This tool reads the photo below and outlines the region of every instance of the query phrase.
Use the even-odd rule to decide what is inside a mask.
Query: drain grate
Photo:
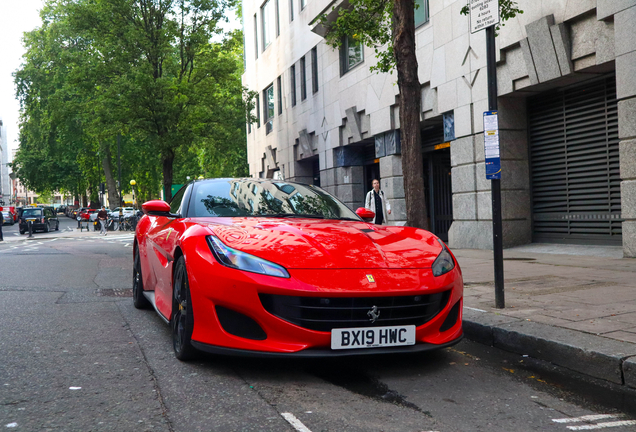
[[[132,297],[132,289],[98,289],[96,292],[97,296],[110,297]]]

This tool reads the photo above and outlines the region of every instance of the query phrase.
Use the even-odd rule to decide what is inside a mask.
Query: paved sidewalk
[[[28,240],[28,234],[21,235],[17,236],[13,235],[4,235],[4,241],[0,243],[0,245],[10,243],[12,244],[18,242],[48,240],[58,238],[94,237],[100,237],[99,230],[97,231],[83,229],[82,231],[76,228],[69,229],[62,229],[59,231],[52,231],[48,233],[34,233],[32,238]],[[108,231],[107,236],[112,236],[131,235],[135,233],[132,231]]]
[[[604,247],[533,244],[504,250],[505,294],[506,309],[494,309],[494,292],[492,251],[453,249],[463,271],[465,287],[464,320],[466,337],[514,352],[548,361],[587,375],[636,388],[636,259],[623,259],[621,249],[617,247]]]

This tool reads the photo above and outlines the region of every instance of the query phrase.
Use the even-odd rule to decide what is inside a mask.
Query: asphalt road
[[[2,430],[31,431],[438,431],[553,431],[590,430],[601,427],[620,432],[636,429],[631,418],[635,395],[617,393],[612,388],[556,371],[550,366],[464,340],[452,348],[424,355],[360,358],[323,361],[295,360],[275,361],[207,356],[190,363],[180,362],[173,357],[169,327],[152,311],[135,310],[131,300],[132,234],[96,236],[0,243],[0,426]]]

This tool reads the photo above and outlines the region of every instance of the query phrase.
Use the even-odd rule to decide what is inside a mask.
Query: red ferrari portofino
[[[191,359],[198,350],[224,354],[313,357],[424,351],[453,345],[461,339],[463,284],[461,270],[451,251],[433,233],[417,228],[380,225],[364,222],[373,213],[358,208],[359,216],[319,187],[291,182],[248,178],[199,180],[187,184],[176,193],[170,204],[160,201],[150,201],[142,205],[146,214],[137,225],[134,246],[133,301],[137,308],[153,307],[171,327],[176,358],[183,360]]]

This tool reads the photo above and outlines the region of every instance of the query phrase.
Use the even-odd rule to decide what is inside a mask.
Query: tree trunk
[[[100,144],[100,153],[102,156],[102,164],[105,177],[108,196],[108,201],[110,209],[121,206],[116,182],[113,176],[110,146],[107,142],[101,141]]]
[[[393,45],[400,93],[399,104],[399,111],[403,174],[406,204],[407,225],[424,229],[428,229],[428,223],[426,215],[426,203],[424,189],[420,127],[421,99],[421,89],[417,73],[418,67],[415,50],[414,7],[414,0],[393,0]]]
[[[173,179],[173,170],[174,152],[170,150],[166,150],[162,156],[163,185],[164,195],[164,201],[169,203],[172,198],[172,192],[171,188]]]

